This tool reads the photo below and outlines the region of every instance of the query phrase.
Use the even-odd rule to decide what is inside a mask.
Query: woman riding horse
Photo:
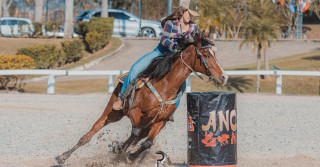
[[[114,110],[112,106],[119,95],[124,85],[119,82],[111,97],[102,115],[95,123],[89,132],[82,137],[74,147],[60,155],[56,157],[57,163],[63,164],[71,155],[75,151],[80,147],[89,142],[91,139],[100,129],[109,124],[121,120],[125,115],[130,119],[132,126],[131,136],[125,142],[120,145],[115,145],[114,150],[115,153],[125,153],[127,149],[130,145],[135,145],[142,139],[147,138],[134,153],[127,154],[130,159],[136,158],[145,150],[151,147],[155,138],[165,125],[176,108],[175,104],[180,98],[176,99],[178,91],[183,93],[182,85],[188,76],[193,72],[199,72],[208,76],[210,80],[214,81],[218,84],[224,86],[229,78],[224,72],[222,68],[218,63],[212,51],[217,49],[212,47],[212,43],[206,39],[205,33],[200,34],[195,24],[190,21],[193,11],[184,7],[180,7],[175,13],[180,13],[181,19],[171,20],[166,21],[165,32],[162,41],[155,50],[141,59],[141,61],[148,61],[149,66],[137,77],[150,77],[150,81],[133,95],[135,99],[130,108],[126,105],[122,110]],[[193,43],[183,43],[180,52],[170,53],[169,50],[176,49],[180,45],[181,39],[174,40],[173,37],[180,33],[184,39],[193,32],[196,32]],[[151,57],[157,57],[153,60],[147,60]],[[181,40],[185,42],[189,40]]]
[[[137,82],[132,82],[150,63],[153,59],[165,53],[172,52],[176,52],[178,48],[177,47],[177,39],[186,39],[190,38],[191,34],[199,33],[199,28],[195,23],[191,21],[194,16],[200,16],[196,11],[196,4],[191,0],[184,0],[179,8],[176,9],[173,13],[163,20],[161,24],[164,29],[162,37],[159,44],[152,52],[147,54],[142,57],[132,66],[130,71],[121,89],[121,92],[113,106],[113,110],[121,110],[123,107],[124,101],[131,91]],[[186,88],[186,83],[184,82],[180,87],[178,94],[178,100],[176,104],[176,109],[178,108],[181,96]],[[218,50],[213,46],[211,48],[214,52]]]
[[[132,126],[131,136],[122,144],[114,143],[114,153],[126,153],[127,148],[131,145],[135,145],[141,140],[146,138],[135,152],[127,154],[130,159],[135,159],[145,150],[151,147],[155,138],[165,125],[176,108],[173,101],[175,101],[179,88],[189,75],[193,72],[199,72],[208,76],[210,81],[214,81],[219,85],[224,85],[227,83],[228,77],[224,72],[222,68],[218,63],[211,48],[211,45],[210,41],[206,40],[204,34],[201,35],[195,34],[194,42],[189,44],[183,45],[184,46],[181,52],[173,53],[160,56],[153,60],[147,68],[137,77],[150,77],[150,81],[140,89],[133,95],[135,99],[131,106],[126,105],[121,111],[112,109],[115,100],[118,96],[122,87],[122,83],[119,82],[110,99],[102,115],[95,123],[89,132],[84,135],[73,148],[56,157],[56,159],[59,164],[63,164],[71,155],[75,151],[80,147],[89,142],[91,139],[100,129],[109,124],[121,120],[125,115],[130,119]]]

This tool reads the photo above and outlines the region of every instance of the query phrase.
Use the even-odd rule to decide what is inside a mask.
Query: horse
[[[63,164],[71,155],[77,149],[90,141],[94,134],[96,134],[100,129],[109,124],[119,121],[126,115],[130,120],[132,125],[131,135],[126,141],[121,144],[116,144],[113,149],[113,152],[118,154],[123,153],[131,160],[133,160],[139,156],[143,151],[151,147],[155,138],[165,125],[169,118],[175,110],[175,105],[162,102],[164,101],[168,102],[174,100],[177,96],[178,89],[192,72],[198,72],[204,74],[209,77],[209,81],[214,81],[215,84],[223,86],[227,83],[228,78],[223,69],[218,63],[213,51],[210,49],[213,44],[207,39],[205,33],[200,34],[195,34],[194,41],[185,45],[183,51],[173,54],[162,56],[153,60],[146,70],[139,75],[140,77],[149,76],[149,82],[136,91],[134,95],[134,100],[130,107],[127,101],[126,105],[122,110],[113,110],[112,106],[120,92],[122,85],[120,82],[115,89],[102,115],[95,123],[89,132],[84,135],[73,148],[56,157],[56,161],[60,164]],[[131,145],[136,146],[137,143],[144,138],[146,138],[135,152],[126,152],[128,147]],[[152,84],[153,89],[158,91],[158,96],[156,96],[150,88]],[[163,101],[159,101],[159,96]]]

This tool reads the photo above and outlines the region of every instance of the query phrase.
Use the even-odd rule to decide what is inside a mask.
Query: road
[[[101,93],[74,95],[58,95],[7,93],[0,93],[0,167],[17,167],[52,166],[57,165],[53,158],[69,149],[86,133],[101,114],[109,99],[110,95],[106,93]],[[319,136],[320,118],[320,96],[293,96],[266,94],[238,94],[237,99],[238,161],[239,167],[290,166],[299,167],[303,166],[314,167],[320,166],[320,140]],[[175,114],[175,122],[169,122],[157,137],[154,145],[150,151],[145,154],[144,159],[139,159],[135,162],[127,164],[125,159],[115,156],[108,147],[111,141],[124,141],[130,133],[131,127],[129,119],[125,118],[118,122],[107,126],[97,133],[88,144],[77,150],[66,163],[71,167],[78,166],[82,167],[114,166],[120,167],[131,166],[154,166],[157,158],[155,152],[160,150],[165,152],[169,158],[165,162],[167,166],[186,166],[187,158],[187,112],[186,97],[184,96],[179,108]]]
[[[131,66],[141,57],[146,54],[152,51],[158,44],[160,40],[150,40],[128,39],[123,39],[125,46],[121,51],[111,57],[106,59],[100,63],[86,70],[130,70]],[[250,46],[243,45],[243,49],[239,50],[239,46],[241,41],[216,41],[215,43],[219,51],[216,53],[219,63],[224,67],[231,67],[243,65],[248,64],[256,63],[256,58],[255,53],[253,53]],[[298,54],[305,53],[317,50],[320,50],[320,42],[296,41],[288,41],[284,42],[271,43],[271,47],[267,50],[267,54],[268,54],[271,60],[293,55]],[[65,77],[58,77],[57,81],[77,80],[94,79],[104,79],[107,77],[101,76],[69,76]]]
[[[125,45],[124,49],[115,55],[108,59],[106,59],[99,64],[87,70],[129,70],[132,64],[145,54],[150,52],[156,47],[159,42],[158,40],[134,40],[126,39],[122,41],[124,41]],[[239,51],[240,41],[216,41],[215,43],[219,51],[216,53],[219,63],[224,67],[230,67],[243,65],[247,64],[256,63],[256,58],[255,53],[252,52],[250,46],[248,48],[245,44],[242,49]],[[309,52],[316,50],[320,50],[320,42],[291,41],[271,43],[271,47],[267,50],[267,53],[270,57],[270,59],[276,59],[297,54]]]

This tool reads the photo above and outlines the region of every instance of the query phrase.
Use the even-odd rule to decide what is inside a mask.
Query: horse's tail
[[[147,78],[147,77],[151,80],[153,80],[157,82],[164,78],[172,68],[172,62],[176,54],[177,53],[166,53],[153,59],[152,61],[147,68],[138,75],[138,77]]]

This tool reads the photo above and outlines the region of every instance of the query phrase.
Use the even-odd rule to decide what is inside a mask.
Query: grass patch
[[[103,49],[93,54],[88,52],[85,52],[85,54],[83,58],[79,61],[71,64],[68,64],[58,69],[63,69],[65,70],[74,68],[79,66],[83,66],[85,64],[97,59],[113,52],[119,48],[121,46],[122,42],[119,38],[112,37],[110,40],[108,45]]]
[[[102,92],[107,92],[108,90],[108,79],[93,79],[91,80],[82,80],[72,81],[56,82],[55,85],[55,93],[83,93]],[[47,93],[47,83],[29,83],[31,84],[27,84],[20,89],[20,92],[31,93]]]
[[[0,37],[0,55],[12,55],[16,54],[17,50],[17,49],[22,48],[29,47],[41,44],[55,44],[59,47],[61,47],[61,45],[60,43],[64,41],[69,41],[73,39],[60,39],[62,38],[57,39],[51,38],[47,39],[43,38],[14,38]]]
[[[10,38],[0,37],[0,55],[12,55],[16,54],[17,50],[17,49],[22,48],[29,47],[42,44],[56,44],[58,48],[61,48],[61,42],[73,40],[71,39],[56,39],[52,38],[48,39],[38,38]],[[91,53],[85,50],[84,57],[82,58],[77,62],[65,65],[62,67],[57,68],[65,70],[74,68],[78,66],[81,66],[94,60],[104,56],[114,51],[119,48],[122,43],[122,41],[118,38],[112,37],[110,40],[108,45],[103,49],[95,53]]]
[[[72,39],[56,39],[50,38],[52,39],[32,38],[8,38],[0,37],[0,54],[7,55],[12,55],[16,53],[17,49],[25,47],[28,47],[41,44],[55,44],[61,48],[61,42],[70,40]],[[78,93],[101,92],[107,92],[107,79],[105,80],[82,80],[78,81],[58,82],[55,85],[55,93]],[[103,49],[99,51],[92,54],[92,53],[85,51],[84,56],[81,60],[75,63],[65,65],[57,69],[66,70],[80,66],[81,66],[94,60],[104,56],[114,51],[119,48],[122,42],[119,38],[112,37],[110,40],[108,45]],[[23,85],[19,91],[23,92],[34,93],[47,93],[47,82],[42,83],[30,83]],[[41,77],[38,75],[34,76],[30,75],[26,75],[24,79],[29,79],[37,77]]]
[[[196,77],[193,77],[192,82],[192,91],[200,92],[205,91],[233,91],[247,93],[255,92],[256,88],[256,76],[230,76],[228,83],[225,87],[216,86],[211,83],[206,83]],[[269,61],[270,66],[276,66],[282,70],[310,71],[320,71],[320,50],[317,51],[286,57],[279,59]],[[305,76],[283,76],[282,90],[283,94],[311,95],[319,95],[319,77]],[[270,79],[261,79],[261,92],[266,93],[276,93],[276,76],[270,76]],[[250,64],[236,67],[228,68],[226,70],[256,70],[256,64]],[[261,62],[262,66],[261,69],[264,69],[264,62]]]

